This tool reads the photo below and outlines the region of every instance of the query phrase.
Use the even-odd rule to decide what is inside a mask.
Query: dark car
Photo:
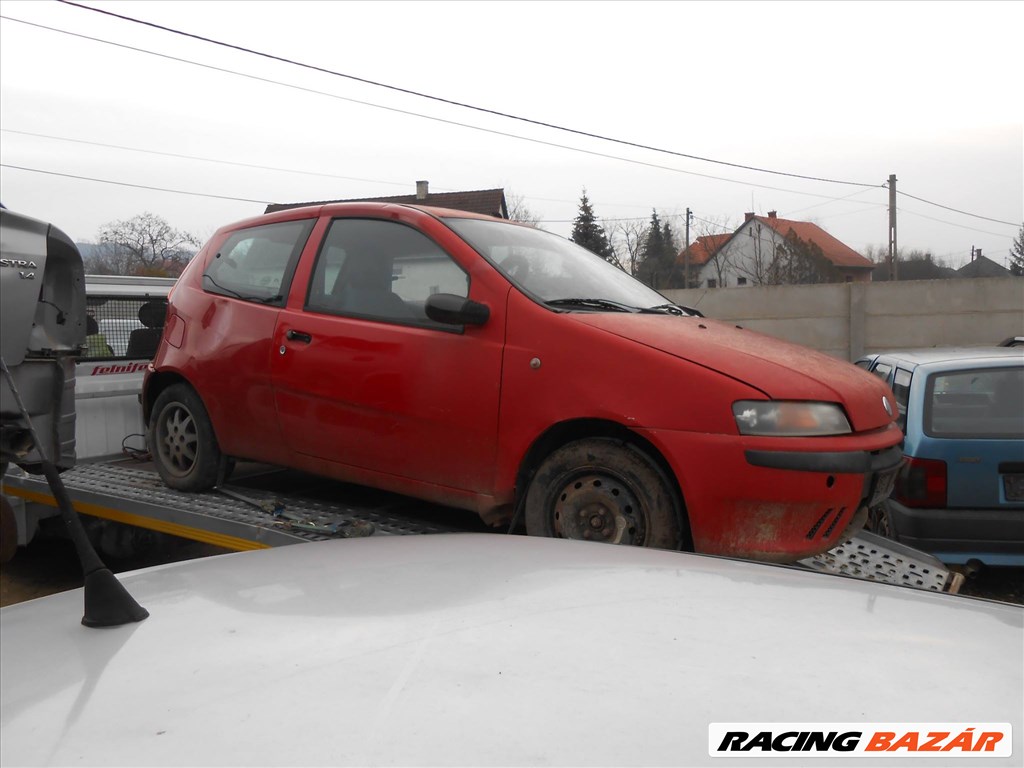
[[[990,565],[1024,566],[1024,348],[1004,346],[988,348],[941,348],[870,355],[856,362],[891,385],[899,407],[899,422],[905,433],[904,462],[891,497],[872,512],[872,527],[901,542],[932,553],[948,564],[962,564],[974,560]]]

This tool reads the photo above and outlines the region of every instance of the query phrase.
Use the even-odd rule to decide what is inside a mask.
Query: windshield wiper
[[[703,317],[702,313],[695,309],[688,307],[671,303],[657,305],[652,307],[642,308],[638,311],[645,313],[670,314],[680,316],[690,315],[691,316]]]
[[[636,308],[628,305],[605,299],[595,298],[563,298],[559,299],[555,299],[545,302],[548,306],[557,307],[576,307],[588,309],[592,309],[622,312],[637,312]]]

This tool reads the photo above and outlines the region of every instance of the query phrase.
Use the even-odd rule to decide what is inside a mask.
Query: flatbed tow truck
[[[150,463],[132,458],[81,464],[61,475],[77,511],[84,515],[216,545],[231,550],[251,550],[335,538],[388,535],[410,535],[487,530],[476,515],[370,489],[330,481],[262,465],[239,465],[230,481],[209,492],[192,494],[166,488]],[[825,553],[799,561],[796,565],[819,571],[940,592],[958,592],[964,578],[931,556],[863,530]],[[4,478],[4,492],[25,508],[35,504],[56,508],[56,501],[44,478],[15,471]]]

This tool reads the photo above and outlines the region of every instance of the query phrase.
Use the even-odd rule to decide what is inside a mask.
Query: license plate
[[[889,497],[893,490],[899,468],[898,466],[877,475],[874,481],[873,491],[870,495],[869,507],[877,505]]]
[[[1024,474],[1007,474],[1003,476],[1005,494],[1007,501],[1024,501]]]

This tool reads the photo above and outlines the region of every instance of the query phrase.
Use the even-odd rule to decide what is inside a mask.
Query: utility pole
[[[898,279],[897,255],[897,230],[896,207],[896,178],[895,174],[891,174],[888,181],[889,191],[889,255],[888,253],[890,279],[894,281]]]
[[[684,288],[690,288],[690,256],[689,252],[690,236],[690,224],[693,215],[688,206],[686,210],[685,227],[684,267]]]

